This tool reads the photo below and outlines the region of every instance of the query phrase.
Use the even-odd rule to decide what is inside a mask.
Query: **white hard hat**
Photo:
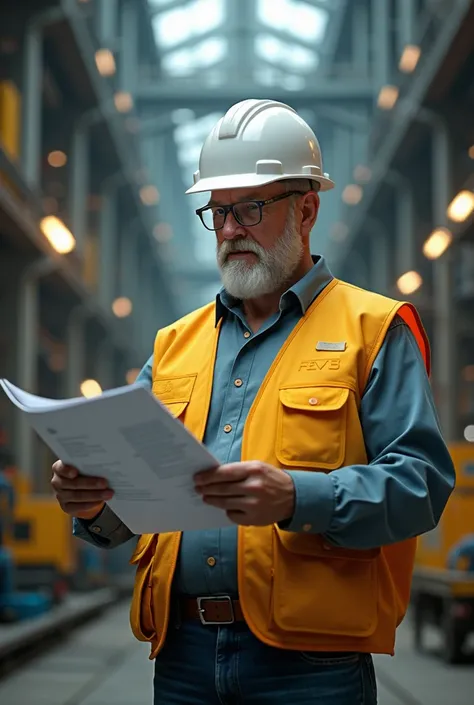
[[[301,178],[319,183],[321,192],[334,188],[334,182],[323,171],[322,158],[319,143],[312,129],[290,106],[272,100],[246,100],[233,106],[216,125],[206,140],[201,151],[199,169],[194,175],[194,185],[185,193],[189,194],[215,190],[259,186],[282,180]]]

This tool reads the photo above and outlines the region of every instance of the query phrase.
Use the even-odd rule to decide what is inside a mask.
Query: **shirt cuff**
[[[118,534],[127,533],[129,538],[134,535],[129,530],[110,508],[107,503],[98,515],[93,520],[88,520],[76,519],[75,523],[78,529],[75,534],[80,536],[86,533],[99,545],[109,544],[112,539],[116,539]]]
[[[325,533],[329,528],[331,524],[335,507],[335,487],[331,476],[322,472],[296,471],[286,471],[293,481],[295,489],[295,508],[292,518],[284,522],[279,523],[279,528],[292,532],[301,532],[318,534]]]

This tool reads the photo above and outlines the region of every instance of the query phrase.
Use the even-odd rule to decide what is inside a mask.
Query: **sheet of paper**
[[[194,491],[193,474],[220,464],[207,450],[147,389],[137,384],[105,392],[94,399],[49,400],[27,393],[5,380],[0,380],[0,384],[13,403],[27,415],[30,424],[58,458],[78,468],[83,474],[106,478],[115,495],[107,504],[135,534],[218,528],[231,525],[224,511],[205,505]]]

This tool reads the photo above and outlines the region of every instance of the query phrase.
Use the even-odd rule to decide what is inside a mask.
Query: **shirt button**
[[[91,529],[94,533],[101,533],[102,530],[101,527],[97,526],[92,526]]]
[[[225,433],[230,433],[232,430],[232,426],[229,424],[228,424],[224,426],[224,429]]]
[[[243,385],[243,381],[241,379],[237,379],[234,381],[234,385],[237,387],[241,387]]]
[[[248,331],[245,331],[243,335],[245,336],[243,337],[248,339],[251,335],[252,334]]]
[[[215,566],[216,564],[216,560],[213,556],[207,558],[207,564],[211,567]]]
[[[310,398],[309,400],[309,404],[312,405],[316,405],[320,402],[319,401],[317,398]]]
[[[302,526],[304,532],[309,532],[311,530],[312,526],[311,524],[304,524],[303,527]]]

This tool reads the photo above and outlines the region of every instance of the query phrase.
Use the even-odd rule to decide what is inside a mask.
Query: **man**
[[[138,567],[131,613],[132,628],[138,639],[150,641],[155,665],[155,705],[206,705],[233,703],[371,705],[376,702],[376,686],[371,653],[393,653],[396,628],[404,616],[408,603],[416,536],[436,526],[454,485],[454,468],[439,429],[428,380],[429,352],[424,332],[414,308],[335,280],[321,257],[310,255],[310,235],[319,211],[319,193],[334,186],[323,170],[318,142],[308,125],[290,107],[270,101],[245,101],[231,108],[205,141],[192,192],[211,191],[211,201],[197,212],[206,228],[215,234],[223,287],[214,302],[158,332],[153,354],[139,376],[170,409],[224,464],[195,478],[202,500],[225,511],[236,527],[222,530],[141,536],[131,561]],[[100,479],[94,482],[57,461],[51,481],[63,509],[76,517],[74,534],[109,549],[132,537],[105,502],[113,496]]]

